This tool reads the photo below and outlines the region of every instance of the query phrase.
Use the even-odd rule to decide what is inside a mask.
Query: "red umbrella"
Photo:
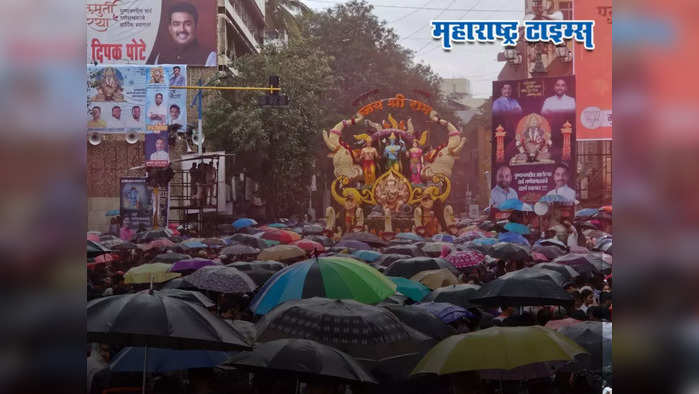
[[[314,252],[312,251],[324,252],[325,250],[324,246],[321,244],[317,242],[307,239],[302,239],[292,243],[292,244],[297,246],[306,251],[307,252]]]
[[[296,233],[291,231],[282,230],[278,230],[272,229],[274,230],[269,230],[264,232],[261,237],[264,239],[270,240],[277,241],[283,244],[287,244],[291,243],[300,239],[300,235]]]
[[[549,258],[542,253],[533,251],[535,252],[533,252],[531,253],[532,257],[535,262],[548,262],[549,260]]]
[[[485,256],[480,252],[473,250],[469,250],[467,251],[462,251],[453,253],[445,257],[445,260],[452,264],[455,268],[459,269],[463,269],[471,267],[480,264],[484,260]]]
[[[166,249],[164,248],[174,247],[176,244],[168,239],[166,238],[161,238],[153,241],[143,246],[143,250],[148,250],[156,248],[161,248]]]
[[[602,212],[606,212],[611,214],[612,212],[612,205],[607,205],[599,208],[599,211]]]

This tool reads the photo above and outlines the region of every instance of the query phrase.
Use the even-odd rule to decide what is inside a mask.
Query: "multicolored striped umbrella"
[[[264,315],[276,306],[286,301],[315,297],[321,297],[337,299],[351,299],[368,304],[375,304],[394,294],[397,286],[391,281],[374,268],[364,263],[348,257],[331,256],[309,259],[284,268],[269,279],[251,302],[250,309],[257,314]]]
[[[272,229],[273,230],[268,230],[264,232],[261,236],[261,238],[274,241],[277,241],[283,244],[288,244],[301,239],[300,235],[294,232],[286,230]]]

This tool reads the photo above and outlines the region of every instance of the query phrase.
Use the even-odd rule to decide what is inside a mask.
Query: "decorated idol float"
[[[335,178],[330,186],[334,204],[326,209],[326,231],[337,237],[347,232],[368,231],[388,239],[398,232],[414,232],[424,236],[430,236],[443,232],[455,232],[453,209],[446,202],[451,190],[452,169],[466,140],[452,123],[444,119],[426,103],[398,94],[394,97],[375,101],[363,106],[353,118],[341,121],[330,130],[322,133],[323,140],[330,151],[328,155],[332,160]]]

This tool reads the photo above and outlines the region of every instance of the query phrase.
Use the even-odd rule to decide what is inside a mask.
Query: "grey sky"
[[[493,82],[504,65],[496,60],[498,52],[503,51],[500,43],[457,44],[449,51],[442,51],[440,41],[431,38],[430,20],[434,19],[479,20],[522,20],[524,13],[524,0],[368,0],[374,7],[374,13],[379,19],[386,20],[388,24],[400,36],[400,44],[417,52],[414,57],[416,61],[428,64],[443,78],[468,78],[471,82],[472,92],[475,97],[490,97]],[[335,0],[302,0],[314,10],[321,10],[343,2]]]

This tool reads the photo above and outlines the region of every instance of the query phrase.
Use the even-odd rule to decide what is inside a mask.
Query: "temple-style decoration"
[[[497,126],[495,135],[496,137],[496,161],[499,163],[505,161],[504,142],[504,138],[506,135],[505,129],[500,125]]]
[[[323,131],[322,137],[330,152],[328,157],[332,158],[335,178],[331,185],[331,194],[337,206],[328,208],[326,230],[330,235],[337,236],[349,231],[369,231],[390,238],[394,233],[412,231],[428,236],[451,230],[454,225],[453,208],[445,203],[451,191],[451,174],[455,162],[466,141],[459,130],[450,122],[441,118],[428,104],[398,94],[394,97],[376,101],[363,106],[353,119],[341,121],[329,131]],[[413,117],[420,127],[419,133],[414,126]],[[371,114],[376,120],[368,119]]]
[[[566,161],[570,160],[571,154],[571,142],[572,126],[570,122],[566,121],[561,129],[561,131],[563,138],[562,156],[562,160]]]

